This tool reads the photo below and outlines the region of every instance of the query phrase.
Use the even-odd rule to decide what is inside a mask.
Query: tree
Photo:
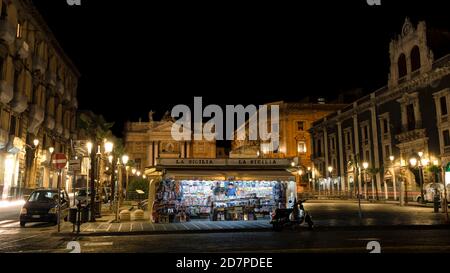
[[[114,123],[107,123],[103,116],[97,115],[91,111],[86,111],[81,113],[78,117],[78,126],[80,130],[80,137],[87,139],[93,143],[94,151],[90,155],[91,163],[90,174],[90,178],[91,204],[91,217],[90,221],[95,223],[95,204],[96,192],[95,185],[96,175],[98,172],[98,166],[96,158],[95,148],[102,143],[102,140],[108,137],[111,137],[112,135],[111,129]]]
[[[367,171],[368,174],[370,175],[372,183],[376,185],[375,186],[376,200],[379,200],[378,187],[377,183],[373,180],[375,179],[376,181],[376,178],[375,178],[378,173],[381,173],[382,169],[380,168],[369,168]]]

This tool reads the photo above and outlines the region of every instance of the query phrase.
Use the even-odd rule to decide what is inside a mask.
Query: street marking
[[[8,223],[15,221],[17,220],[2,220],[4,221],[0,221],[0,225]]]
[[[163,223],[162,225],[165,231],[167,231],[167,229],[165,225]]]
[[[190,223],[199,230],[201,230],[201,228],[195,224],[194,223]]]
[[[173,224],[172,226],[173,226],[175,230],[178,230],[177,224]]]
[[[94,242],[90,243],[85,243],[84,246],[112,246],[113,244],[113,242]]]
[[[133,230],[133,223],[131,223],[130,226],[130,232],[134,231]]]
[[[153,231],[155,231],[155,227],[153,223],[151,223],[151,228],[152,226]]]
[[[19,227],[19,223],[21,222],[17,221],[12,223],[7,224],[0,226],[3,228],[7,228],[15,226]]]
[[[212,223],[210,224],[216,227],[216,228],[223,229],[223,227],[221,227],[221,226],[214,223]]]
[[[25,240],[33,238],[39,236],[43,236],[40,234],[36,234],[38,235],[35,235],[19,239],[11,241],[5,242],[1,244],[0,243],[0,247],[4,247],[2,246],[7,245],[13,243],[14,243]]]
[[[270,225],[268,224],[261,223],[255,222],[254,224],[261,227],[270,227]]]
[[[181,223],[185,229],[185,230],[189,230],[190,228],[183,223]]]
[[[110,223],[106,231],[109,232],[111,227],[112,227],[112,223],[111,225]]]
[[[144,231],[144,228],[142,223],[140,223],[141,231]]]
[[[122,223],[120,223],[118,230],[118,232],[120,232],[122,227]]]

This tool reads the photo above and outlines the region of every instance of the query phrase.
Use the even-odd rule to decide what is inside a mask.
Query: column
[[[180,146],[181,158],[185,158],[185,148],[186,142],[182,142]]]
[[[343,150],[344,148],[342,136],[342,126],[341,122],[337,122],[338,130],[338,147],[337,147],[339,150],[339,160],[340,176],[341,190],[343,193],[346,189],[345,184],[346,179],[345,175],[344,160]],[[340,114],[340,112],[337,113]]]
[[[355,158],[358,162],[356,163],[360,164],[360,160],[359,156],[360,150],[359,142],[358,119],[356,111],[353,116],[354,139],[354,149]],[[358,186],[359,192],[361,195],[362,191],[362,182],[361,178],[362,178],[358,168],[357,169],[355,165],[355,171],[354,169],[355,175],[355,179],[357,176],[358,180]],[[357,107],[357,103],[355,101],[354,106],[355,109]]]
[[[325,166],[324,170],[328,175],[325,176],[325,178],[329,178],[330,179],[326,179],[330,182],[330,187],[331,192],[333,191],[332,188],[331,181],[330,181],[331,175],[328,170],[329,165],[328,150],[328,136],[327,129],[326,124],[323,130],[324,142],[323,140],[324,146],[324,162]],[[326,119],[325,118],[325,123],[327,123]]]
[[[376,107],[376,103],[374,102],[371,107],[370,109],[371,113],[372,133],[373,142],[374,160],[375,168],[379,169],[380,171],[380,160],[379,145],[378,132],[377,119],[376,114],[377,116]],[[377,193],[375,193],[379,196],[381,192],[381,174],[379,171],[376,175],[376,177]],[[371,99],[374,100],[375,98],[375,94],[371,94]]]
[[[153,155],[153,142],[148,142],[147,149],[147,166],[154,166]]]

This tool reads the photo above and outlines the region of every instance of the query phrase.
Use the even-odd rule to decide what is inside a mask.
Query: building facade
[[[126,152],[134,163],[136,169],[144,173],[145,169],[153,169],[157,164],[157,159],[162,158],[170,158],[174,159],[179,158],[216,158],[216,142],[204,140],[200,141],[195,140],[189,141],[177,141],[173,139],[171,132],[174,121],[167,112],[160,121],[154,121],[153,116],[154,112],[150,112],[148,122],[127,122],[125,125],[124,135],[125,147]]]
[[[36,187],[56,187],[57,176],[50,164],[51,152],[58,152],[69,154],[71,140],[76,137],[77,88],[79,73],[71,61],[66,55],[41,16],[31,2],[27,0],[2,0],[0,4],[0,187],[1,199],[10,199],[26,194]],[[65,172],[62,177],[67,177]],[[66,179],[62,181],[68,183]]]
[[[358,100],[344,108],[314,123],[310,131],[314,139],[312,143],[314,172],[317,179],[315,185],[318,192],[354,195],[359,192],[367,198],[396,199],[403,193],[410,199],[417,199],[424,184],[438,181],[439,176],[428,168],[432,165],[444,166],[450,161],[450,124],[448,120],[448,109],[450,101],[450,56],[445,56],[442,45],[448,43],[438,30],[428,29],[425,22],[419,22],[416,26],[407,18],[404,23],[401,34],[390,42],[390,73],[387,85]],[[412,158],[417,160],[417,164],[413,164]]]
[[[284,158],[294,160],[297,165],[294,169],[299,168],[302,170],[299,175],[298,170],[294,173],[297,177],[297,181],[300,185],[296,188],[300,191],[304,191],[311,177],[308,171],[312,168],[311,153],[310,149],[312,141],[311,135],[309,131],[314,122],[345,106],[337,103],[326,103],[322,102],[318,103],[304,102],[293,103],[287,102],[274,102],[266,105],[279,105],[279,149],[274,150],[267,146],[270,144],[259,141],[248,141],[250,140],[241,141],[235,140],[232,144],[232,150],[230,154],[230,158]]]

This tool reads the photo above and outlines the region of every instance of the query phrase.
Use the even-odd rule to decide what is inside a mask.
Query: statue
[[[154,118],[153,120],[154,111],[152,109],[148,114],[149,122],[153,122]]]

